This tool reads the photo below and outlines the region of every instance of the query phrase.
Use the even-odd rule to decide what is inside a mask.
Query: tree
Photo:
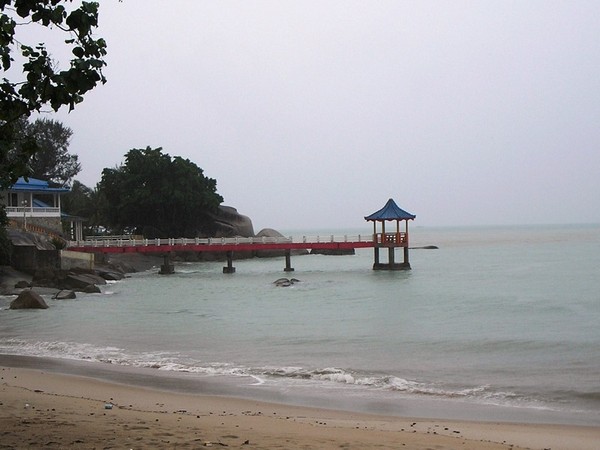
[[[105,67],[106,44],[103,38],[94,38],[93,33],[98,24],[98,2],[82,2],[79,7],[68,10],[64,4],[72,4],[73,0],[0,0],[0,63],[4,73],[14,78],[15,71],[9,73],[18,54],[23,59],[22,70],[25,79],[14,81],[4,77],[0,83],[0,189],[5,189],[16,181],[19,176],[27,175],[27,165],[30,159],[39,149],[34,140],[28,139],[20,143],[18,152],[13,152],[19,133],[19,119],[26,118],[34,111],[40,112],[46,105],[56,112],[65,105],[71,110],[83,100],[83,95],[101,83],[107,82],[101,70]],[[27,45],[16,33],[33,22],[53,30],[65,32],[68,36],[64,43],[70,48],[73,55],[68,69],[60,70],[43,44]]]
[[[216,191],[216,180],[204,176],[202,169],[189,160],[162,153],[162,148],[152,149],[148,147],[144,149],[132,149],[125,156],[125,163],[117,168],[103,170],[98,190],[106,199],[108,208],[106,217],[110,225],[120,230],[131,229],[148,237],[194,237],[210,233],[212,221],[209,215],[215,212],[223,199]]]
[[[39,150],[36,142],[30,138],[20,142],[19,151],[15,151],[21,120],[47,106],[56,112],[65,105],[71,110],[83,100],[83,95],[101,83],[107,82],[101,70],[105,67],[106,43],[103,38],[94,38],[93,33],[98,24],[99,3],[82,1],[81,6],[68,11],[63,4],[72,4],[72,0],[0,0],[0,64],[5,75],[0,82],[0,190],[7,188],[16,182],[19,176],[28,175],[27,168],[30,158]],[[60,70],[43,44],[27,45],[22,37],[17,38],[17,32],[33,22],[49,29],[61,31],[69,35],[65,43],[71,50],[73,56],[68,69]],[[4,205],[0,204],[0,254],[8,254],[8,240],[5,227],[6,215]],[[15,71],[9,73],[18,54],[22,57],[22,80],[15,81],[8,78],[16,78]]]
[[[81,169],[81,165],[78,161],[78,156],[68,152],[71,137],[73,133],[71,129],[65,126],[60,122],[50,119],[41,118],[25,125],[23,132],[27,139],[32,139],[36,143],[38,150],[32,157],[29,164],[29,176],[40,179],[50,181],[62,186],[69,184],[72,178],[79,173]]]
[[[12,244],[6,231],[6,226],[8,221],[5,213],[2,206],[2,214],[0,214],[0,265],[9,265],[11,261],[12,249]]]
[[[103,217],[103,212],[107,210],[106,205],[106,201],[101,193],[96,189],[90,188],[74,179],[70,192],[61,199],[61,209],[70,215],[82,217],[86,219],[84,230],[92,230],[92,233],[95,234],[94,230],[99,226],[106,223]]]

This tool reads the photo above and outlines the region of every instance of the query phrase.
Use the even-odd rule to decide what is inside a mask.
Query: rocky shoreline
[[[56,300],[76,298],[77,292],[88,293],[96,293],[100,292],[99,286],[104,285],[109,281],[120,280],[127,277],[127,274],[147,270],[160,266],[162,257],[137,254],[115,255],[100,262],[93,270],[77,269],[66,270],[56,269],[40,269],[31,274],[19,271],[9,266],[0,266],[0,295],[9,296],[19,296],[25,292],[33,292],[40,295],[50,296]]]

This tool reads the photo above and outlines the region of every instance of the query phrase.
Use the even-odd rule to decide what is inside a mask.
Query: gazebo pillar
[[[408,220],[406,220],[405,223],[405,233],[404,244],[405,244],[403,248],[404,264],[405,265],[409,268],[410,268],[409,257],[409,241],[408,224]]]

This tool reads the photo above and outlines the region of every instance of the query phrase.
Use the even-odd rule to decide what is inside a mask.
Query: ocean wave
[[[381,392],[394,392],[415,397],[424,396],[442,399],[459,399],[487,404],[545,409],[552,409],[544,402],[528,396],[505,390],[500,390],[489,385],[473,386],[455,386],[407,379],[397,376],[372,374],[332,367],[312,369],[294,366],[272,367],[255,367],[218,362],[205,362],[191,359],[185,355],[166,351],[131,353],[121,348],[108,346],[100,347],[85,343],[28,341],[22,339],[6,338],[0,340],[0,353],[87,361],[160,370],[170,372],[192,373],[207,376],[221,376],[246,377],[253,380],[254,386],[279,384],[301,384],[316,388],[352,387],[360,392],[376,391]],[[581,393],[588,399],[597,400],[599,393]],[[576,393],[570,393],[570,397],[577,396]]]

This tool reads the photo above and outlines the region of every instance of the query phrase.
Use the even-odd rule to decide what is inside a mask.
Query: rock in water
[[[58,292],[57,292],[53,298],[53,299],[57,300],[74,299],[76,298],[76,294],[74,291],[70,290],[62,290]]]
[[[37,293],[31,290],[25,290],[21,292],[17,298],[10,303],[10,309],[47,309],[48,306],[42,297]]]
[[[287,287],[291,286],[295,283],[301,281],[295,278],[290,279],[286,278],[281,278],[274,281],[273,284],[278,287]]]
[[[101,277],[94,274],[84,273],[78,274],[68,273],[64,285],[65,288],[75,290],[84,290],[91,284],[103,285],[106,284],[106,280]]]
[[[101,289],[97,286],[93,284],[90,284],[83,288],[83,292],[86,293],[101,293]]]

